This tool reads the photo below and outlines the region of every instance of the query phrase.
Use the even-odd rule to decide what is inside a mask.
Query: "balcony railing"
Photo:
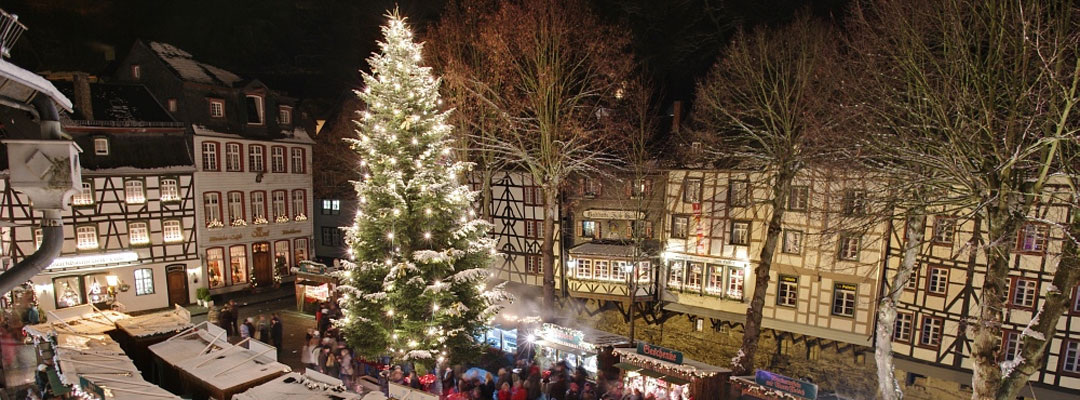
[[[0,9],[0,54],[5,58],[10,57],[10,51],[20,37],[28,28],[18,21],[18,16]]]

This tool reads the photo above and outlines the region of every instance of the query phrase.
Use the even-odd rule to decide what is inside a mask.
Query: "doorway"
[[[273,268],[270,250],[270,245],[267,241],[253,244],[253,257],[254,277],[259,286],[270,287],[273,283]]]
[[[183,306],[189,304],[189,299],[186,269],[186,265],[180,264],[166,266],[166,271],[169,305],[179,305]]]

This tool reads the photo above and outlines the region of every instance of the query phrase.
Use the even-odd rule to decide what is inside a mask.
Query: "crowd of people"
[[[646,400],[653,400],[643,396],[640,391],[624,391],[621,383],[618,379],[606,380],[599,376],[598,382],[593,382],[586,371],[581,367],[571,368],[563,360],[542,371],[539,365],[529,360],[518,360],[512,369],[502,368],[495,374],[471,374],[467,372],[459,379],[453,368],[445,368],[439,380],[442,387],[435,392],[444,400]]]
[[[342,316],[342,312],[336,303],[331,302],[322,304],[316,313],[316,325],[314,329],[309,329],[306,335],[304,345],[301,350],[301,361],[307,369],[316,371],[340,379],[350,389],[361,393],[371,390],[371,387],[364,387],[361,378],[365,376],[376,376],[378,369],[378,363],[371,362],[358,358],[347,345],[339,330],[331,323]]]
[[[226,331],[229,338],[237,338],[241,340],[249,338],[273,345],[277,349],[280,357],[283,344],[283,327],[281,319],[277,313],[272,313],[269,317],[262,315],[247,318],[241,322],[238,314],[240,309],[234,300],[230,300],[217,311],[216,317],[219,324]]]

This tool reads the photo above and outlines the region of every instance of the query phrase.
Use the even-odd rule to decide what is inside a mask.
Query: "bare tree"
[[[792,181],[820,151],[819,139],[832,128],[834,114],[829,112],[828,96],[838,88],[838,81],[832,78],[837,50],[833,30],[824,22],[802,15],[781,30],[758,29],[737,34],[729,49],[697,91],[697,104],[693,116],[698,133],[714,154],[724,158],[734,158],[740,167],[763,172],[768,194],[766,200],[770,214],[766,237],[755,270],[755,285],[745,320],[743,342],[739,354],[732,360],[736,374],[752,373],[761,327],[762,314],[773,258],[777,248]]]

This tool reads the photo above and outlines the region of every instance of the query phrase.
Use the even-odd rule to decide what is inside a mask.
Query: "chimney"
[[[73,96],[74,108],[80,112],[85,120],[94,120],[90,88],[90,82],[89,75],[84,72],[75,72],[73,75],[73,86],[74,92]]]
[[[671,130],[674,134],[679,133],[682,115],[682,101],[678,100],[673,103],[672,125]]]

